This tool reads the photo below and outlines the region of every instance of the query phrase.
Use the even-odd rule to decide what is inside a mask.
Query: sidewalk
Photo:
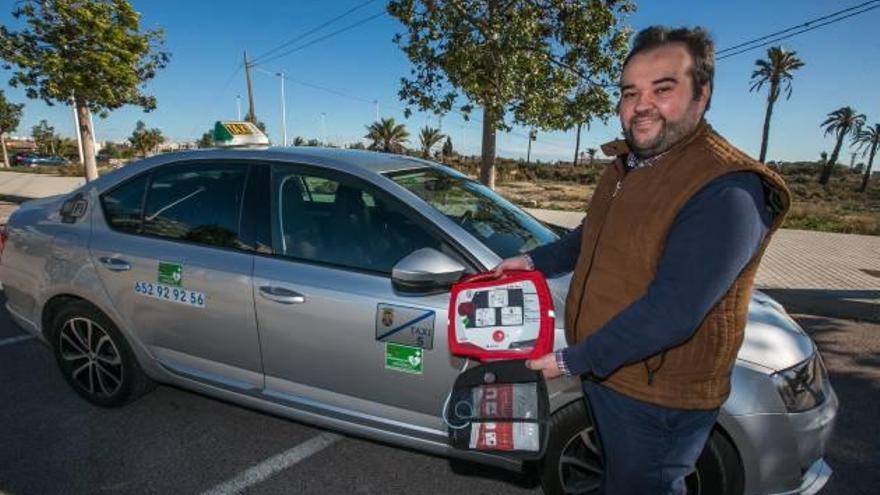
[[[4,171],[0,171],[0,197],[12,201],[19,201],[50,196],[68,192],[85,183],[83,178],[49,176],[38,174]]]

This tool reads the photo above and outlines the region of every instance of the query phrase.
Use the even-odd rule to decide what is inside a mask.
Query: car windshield
[[[462,175],[448,172],[438,168],[425,168],[416,170],[399,171],[386,174],[393,181],[415,194],[427,203],[461,226],[480,240],[500,257],[505,258],[530,250],[538,246],[554,241],[558,238],[554,232],[487,187]]]

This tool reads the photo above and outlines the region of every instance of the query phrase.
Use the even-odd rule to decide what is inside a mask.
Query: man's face
[[[680,43],[672,43],[633,56],[624,69],[621,84],[621,94],[619,113],[626,140],[632,152],[643,158],[655,156],[667,150],[695,129],[703,115],[709,95],[709,88],[705,85],[699,99],[693,99],[693,83],[689,73],[693,60],[684,45]]]

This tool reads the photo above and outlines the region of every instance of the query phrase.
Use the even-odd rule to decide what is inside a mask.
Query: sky
[[[171,53],[171,63],[146,85],[146,93],[156,96],[159,107],[148,114],[136,107],[125,107],[94,121],[98,141],[121,141],[131,134],[137,120],[160,129],[169,141],[195,141],[218,120],[237,120],[237,103],[240,96],[242,115],[247,111],[245,76],[241,68],[245,49],[254,58],[356,6],[365,0],[232,2],[225,0],[200,1],[132,0],[145,29],[162,28],[166,34],[165,50]],[[404,105],[397,97],[401,77],[408,76],[411,65],[391,37],[403,28],[389,15],[382,15],[359,26],[257,67],[253,74],[256,117],[266,123],[272,144],[281,144],[281,78],[274,74],[284,71],[288,135],[321,140],[340,145],[363,140],[366,126],[379,117],[392,117],[408,126],[411,147],[418,146],[418,129],[428,124],[451,136],[456,150],[465,154],[480,154],[481,125],[452,113],[442,118],[417,112],[405,120]],[[867,116],[869,123],[880,122],[880,98],[875,88],[880,80],[880,9],[874,10],[781,42],[786,49],[795,50],[806,66],[796,72],[791,100],[778,100],[772,120],[768,160],[814,160],[834,146],[832,137],[824,137],[819,125],[830,111],[849,104]],[[789,0],[720,2],[697,0],[637,1],[638,11],[625,20],[636,31],[654,24],[705,26],[720,50],[861,3],[865,0]],[[756,59],[766,57],[766,47],[717,61],[714,93],[707,120],[730,141],[754,157],[758,155],[767,92],[751,93],[749,80]],[[30,135],[30,128],[45,118],[61,135],[74,136],[72,109],[27,99],[22,89],[8,86],[11,71],[0,70],[0,88],[5,90],[8,101],[26,104],[17,135]],[[533,161],[572,160],[575,143],[574,131],[539,133],[531,151]],[[528,129],[516,128],[510,133],[498,132],[497,156],[523,159],[526,154]],[[607,124],[595,123],[582,133],[581,149],[596,147],[621,135],[619,121],[613,116]],[[383,1],[377,0],[290,47],[294,47],[384,11]],[[15,30],[23,25],[10,16],[15,0],[1,0],[0,22]],[[848,144],[841,153],[841,162],[850,163]]]

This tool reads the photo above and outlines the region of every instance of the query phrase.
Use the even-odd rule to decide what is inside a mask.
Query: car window
[[[112,229],[127,233],[140,233],[141,220],[144,194],[149,178],[149,174],[144,174],[119,186],[101,197],[101,202],[106,220]]]
[[[447,172],[438,168],[426,168],[390,173],[388,177],[417,196],[474,235],[501,258],[510,257],[556,240],[558,236],[545,226],[487,187],[458,174]]]
[[[304,172],[296,167],[274,166],[272,177],[272,214],[273,248],[276,254],[306,261],[331,264],[343,267],[386,273],[401,259],[417,249],[430,247],[450,254],[451,249],[442,241],[422,227],[398,201],[388,195],[347,177],[323,176],[316,172]]]
[[[247,174],[247,167],[237,164],[219,164],[215,165],[193,164],[162,168],[153,174],[147,196],[143,224],[143,233],[150,235],[220,247],[245,248],[239,241],[239,221],[243,191]]]

